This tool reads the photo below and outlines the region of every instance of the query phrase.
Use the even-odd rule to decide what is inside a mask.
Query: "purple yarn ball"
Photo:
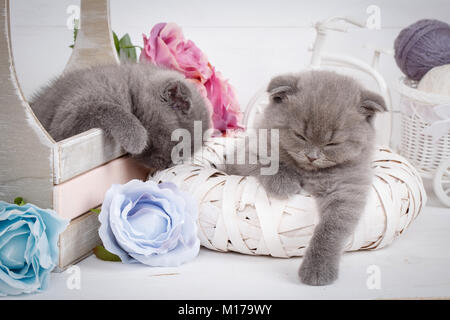
[[[395,52],[395,59],[398,66],[409,78],[417,81],[421,79],[428,71],[434,67],[450,63],[450,25],[442,21],[430,19],[423,19],[409,26],[401,31],[397,37],[394,44]]]

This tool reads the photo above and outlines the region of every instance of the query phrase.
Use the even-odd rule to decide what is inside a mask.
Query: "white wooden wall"
[[[280,0],[276,1],[258,0],[185,0],[111,0],[111,21],[113,30],[120,36],[128,32],[136,45],[142,45],[142,33],[148,34],[153,25],[159,22],[175,22],[181,26],[186,37],[194,41],[208,56],[211,63],[229,79],[236,89],[241,106],[245,107],[252,95],[274,75],[279,73],[299,70],[309,62],[310,54],[307,50],[314,38],[314,31],[311,27],[312,22],[336,15],[354,16],[364,21],[367,17],[366,9],[370,5],[378,5],[381,10],[381,30],[351,30],[349,34],[335,33],[330,37],[327,50],[345,53],[370,61],[372,52],[362,46],[369,42],[381,47],[393,48],[393,41],[402,28],[422,18],[434,18],[450,22],[450,0],[320,0],[308,1]],[[61,73],[71,53],[72,31],[67,28],[66,23],[69,16],[66,11],[70,4],[80,5],[78,0],[15,0],[11,2],[12,14],[12,39],[17,71],[24,93],[28,97],[41,85],[55,75]],[[392,57],[382,56],[380,70],[390,84],[396,81],[401,74]],[[397,97],[394,91],[394,106]]]

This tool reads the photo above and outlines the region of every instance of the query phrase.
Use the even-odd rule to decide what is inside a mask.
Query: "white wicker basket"
[[[254,255],[270,255],[276,257],[303,256],[319,217],[314,198],[310,194],[303,192],[284,200],[269,197],[254,177],[246,177],[224,174],[222,171],[229,140],[236,138],[214,138],[206,142],[205,146],[194,158],[192,164],[177,165],[173,167],[156,173],[148,178],[157,182],[172,182],[195,197],[199,206],[198,225],[201,244],[210,249],[226,252],[231,251]],[[355,231],[345,246],[346,251],[379,249],[389,244],[407,229],[410,224],[422,210],[426,202],[426,195],[420,176],[407,160],[387,148],[381,147],[377,149],[372,165],[375,175],[364,213]]]
[[[442,136],[435,142],[432,136],[424,133],[424,130],[428,128],[433,122],[441,120],[433,111],[434,106],[450,104],[450,97],[442,96],[423,92],[416,89],[416,83],[407,79],[403,78],[399,82],[397,88],[400,94],[400,100],[399,105],[401,113],[401,137],[399,153],[410,161],[424,178],[433,178],[436,170],[442,162],[450,158],[450,132]]]

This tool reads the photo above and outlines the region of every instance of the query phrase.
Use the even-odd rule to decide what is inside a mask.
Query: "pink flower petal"
[[[205,54],[190,40],[186,41],[180,27],[173,23],[159,23],[153,27],[148,38],[143,34],[144,48],[141,53],[140,61],[146,61],[178,71],[184,74],[186,78],[192,80],[195,84],[199,91],[205,98],[207,105],[211,110],[211,119],[213,127],[225,133],[228,129],[234,130],[243,128],[239,125],[242,115],[233,87],[227,81],[223,79],[220,73],[215,71],[214,67],[209,63]]]

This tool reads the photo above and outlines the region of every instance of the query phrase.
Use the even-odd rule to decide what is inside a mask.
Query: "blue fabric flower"
[[[0,201],[0,296],[39,292],[47,287],[50,273],[57,264],[58,256],[58,235],[68,226],[68,221],[58,217],[54,211],[42,209],[31,204],[27,204],[20,206]]]
[[[123,185],[113,185],[106,193],[99,218],[100,223],[99,234],[105,248],[109,251],[119,256],[124,263],[134,263],[139,262],[152,266],[177,266],[194,258],[199,254],[200,242],[197,236],[197,222],[198,210],[196,202],[189,194],[181,191],[172,183],[166,183],[158,184],[153,181],[144,182],[139,180],[133,180]]]

